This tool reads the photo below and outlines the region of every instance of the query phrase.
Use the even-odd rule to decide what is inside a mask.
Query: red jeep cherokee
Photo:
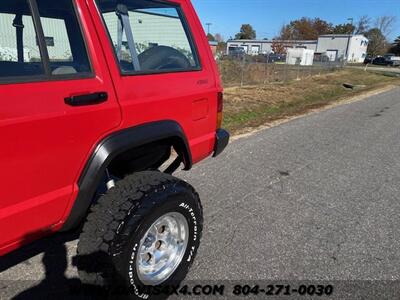
[[[223,99],[222,88],[216,65],[202,27],[189,0],[0,0],[0,118],[1,154],[0,239],[0,256],[50,233],[74,229],[84,222],[78,246],[77,263],[82,282],[110,287],[117,281],[135,289],[138,285],[157,286],[181,281],[187,273],[197,251],[202,231],[202,209],[198,195],[189,184],[170,175],[183,164],[186,171],[196,163],[211,155],[218,156],[228,144],[229,134],[221,128]]]

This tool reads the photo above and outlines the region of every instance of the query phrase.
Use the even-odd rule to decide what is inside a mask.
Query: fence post
[[[287,80],[287,65],[285,62],[284,67],[284,73],[283,76],[284,74],[283,78],[284,76],[283,81],[284,82],[288,81]]]
[[[268,79],[268,63],[269,62],[265,63],[264,68],[264,85],[267,83]]]
[[[243,87],[244,83],[244,74],[245,60],[245,56],[243,56],[242,61],[241,76],[241,87]]]
[[[320,75],[324,75],[324,71],[327,63],[326,58],[325,59],[321,56],[320,72],[319,76]]]
[[[297,80],[300,80],[300,62],[301,61],[297,62]]]
[[[271,69],[272,69],[271,74],[271,82],[274,83],[275,81],[275,66],[276,65],[272,64]]]

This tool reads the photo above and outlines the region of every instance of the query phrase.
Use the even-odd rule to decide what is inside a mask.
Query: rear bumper
[[[229,143],[230,135],[226,130],[222,129],[218,129],[216,133],[216,140],[214,148],[214,152],[213,157],[216,157],[223,152]]]

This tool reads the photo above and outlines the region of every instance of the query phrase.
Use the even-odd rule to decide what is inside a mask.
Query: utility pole
[[[351,33],[353,36],[354,32],[354,26],[353,28],[354,24],[354,18],[348,18],[348,21],[351,21],[351,31],[352,29]]]
[[[351,32],[348,37],[348,41],[346,51],[346,61],[345,59],[346,65],[349,60],[349,52],[350,42],[354,32],[353,27],[354,18],[349,18],[346,20],[351,21]]]
[[[210,27],[214,24],[210,23],[206,23],[206,25],[208,29],[208,34],[210,34]]]

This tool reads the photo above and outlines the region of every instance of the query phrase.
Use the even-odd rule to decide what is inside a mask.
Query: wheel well
[[[135,172],[150,170],[158,170],[171,156],[174,151],[185,163],[185,152],[183,143],[177,138],[168,138],[129,149],[119,154],[109,163],[108,168],[111,174],[117,177],[122,178]]]
[[[171,157],[171,148],[175,150],[178,156],[164,172],[170,174],[179,168],[182,162],[184,163],[184,170],[190,170],[192,166],[192,158],[188,142],[185,134],[182,128],[177,122],[169,120],[155,122],[141,125],[119,131],[107,137],[99,143],[96,149],[87,163],[78,181],[79,191],[71,210],[63,226],[62,231],[66,231],[75,228],[85,217],[89,208],[92,203],[97,191],[106,177],[107,170],[118,178],[122,178],[128,174],[145,170],[156,170]]]

